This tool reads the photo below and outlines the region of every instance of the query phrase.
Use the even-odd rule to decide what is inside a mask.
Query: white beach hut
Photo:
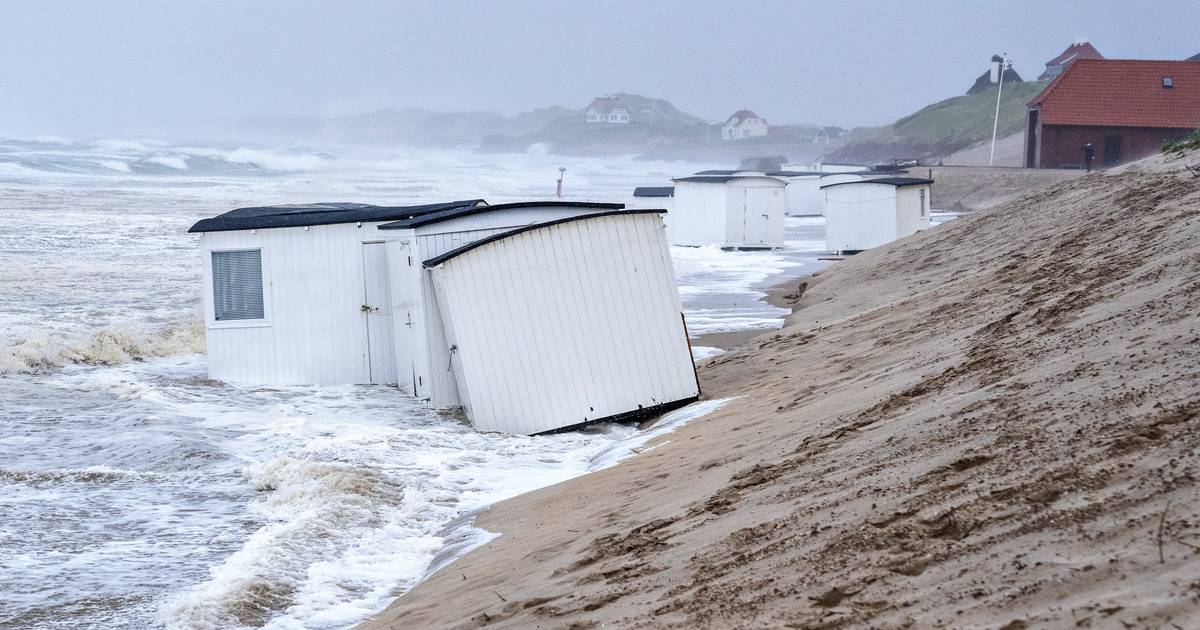
[[[830,184],[822,187],[825,196],[827,249],[842,254],[852,254],[905,237],[929,226],[931,180],[907,177],[888,177]]]
[[[659,187],[635,187],[631,200],[625,207],[631,209],[662,209],[671,212],[674,206],[674,186],[661,186]]]
[[[777,178],[786,183],[785,196],[786,202],[785,215],[790,216],[814,216],[823,214],[823,205],[824,197],[820,187],[823,173],[816,171],[783,170],[767,173],[768,176]]]
[[[384,207],[361,204],[320,204],[242,208],[197,223],[188,231],[199,234],[203,260],[202,285],[209,373],[214,379],[259,384],[307,384],[394,383],[421,398],[434,398],[431,384],[447,373],[429,364],[444,358],[421,353],[427,342],[416,337],[437,333],[426,329],[431,307],[423,300],[425,279],[418,271],[421,260],[486,236],[534,222],[622,208],[620,204],[544,202],[490,206],[480,199],[419,206]],[[436,402],[455,405],[452,383]],[[403,223],[401,229],[382,231],[381,225]]]
[[[667,216],[668,237],[673,244],[689,246],[717,245],[733,249],[764,249],[782,247],[784,239],[784,216],[786,204],[785,183],[779,179],[761,174],[741,174],[730,172],[723,175],[698,175],[675,179],[674,211]]]
[[[819,160],[814,161],[787,163],[781,165],[779,170],[804,171],[813,171],[825,173],[854,172],[869,170],[870,166],[857,164],[828,162],[823,162]]]
[[[478,430],[531,434],[567,429],[589,422],[640,418],[694,402],[700,394],[660,211],[634,210],[571,217],[496,234],[424,261],[433,279],[459,396],[470,420]]]

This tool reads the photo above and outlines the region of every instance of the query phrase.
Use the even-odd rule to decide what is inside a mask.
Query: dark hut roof
[[[432,204],[405,206],[380,206],[358,203],[333,202],[305,204],[248,207],[235,209],[220,215],[198,221],[188,231],[192,233],[291,227],[300,227],[361,222],[394,221],[457,208],[471,208],[488,205],[481,199],[471,199]]]
[[[821,186],[822,189],[832,187],[853,184],[861,184],[868,183],[883,184],[901,187],[919,185],[932,184],[934,180],[922,178],[902,177],[885,177],[880,178],[834,183]]]
[[[593,209],[597,211],[608,211],[624,209],[624,204],[568,201],[530,201],[471,207],[455,207],[436,212],[423,214],[381,225],[378,229],[385,230],[414,228],[471,215],[513,209],[536,208],[570,208]]]
[[[673,197],[674,193],[674,186],[668,186],[666,187],[635,187],[633,194],[634,197],[653,197],[657,198],[668,197]]]

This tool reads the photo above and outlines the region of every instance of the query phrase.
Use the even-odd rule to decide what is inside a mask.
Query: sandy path
[[[573,628],[608,627],[1004,627],[1200,627],[1200,190],[1200,180],[1181,173],[1180,162],[1155,158],[1118,171],[1084,177],[854,257],[813,279],[787,326],[705,363],[700,370],[706,397],[737,399],[661,440],[661,445],[614,468],[505,501],[479,517],[479,525],[504,535],[419,584],[366,628],[456,627]]]

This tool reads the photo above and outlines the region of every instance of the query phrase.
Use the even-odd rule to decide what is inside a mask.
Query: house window
[[[1173,76],[1163,76],[1162,79],[1162,87],[1165,89],[1173,89]]]
[[[258,320],[265,319],[262,273],[261,249],[248,250],[212,252],[212,271],[214,317],[215,321]]]
[[[927,191],[923,188],[919,190],[920,204],[920,215],[923,219],[926,215],[926,211]]]

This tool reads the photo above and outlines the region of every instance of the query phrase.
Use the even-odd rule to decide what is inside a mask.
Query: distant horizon
[[[867,1],[851,7],[766,1],[746,6],[733,18],[726,3],[667,0],[646,6],[629,0],[609,0],[605,12],[583,3],[542,4],[532,0],[514,0],[501,4],[454,3],[387,3],[353,0],[334,6],[318,2],[273,0],[192,4],[118,0],[101,4],[82,2],[8,4],[0,31],[0,75],[6,78],[0,97],[0,136],[149,134],[190,124],[263,117],[324,119],[416,108],[439,112],[494,112],[509,117],[545,106],[582,107],[595,96],[624,91],[668,100],[684,111],[715,122],[744,107],[777,124],[809,124],[849,128],[883,126],[928,104],[965,93],[995,54],[1008,53],[1018,73],[1028,81],[1041,73],[1044,64],[1078,38],[1088,39],[1108,58],[1185,59],[1200,51],[1191,29],[1200,19],[1200,3],[1168,0],[1144,6],[1109,0],[1046,3],[1013,0],[1000,6],[939,0],[917,3]]]

